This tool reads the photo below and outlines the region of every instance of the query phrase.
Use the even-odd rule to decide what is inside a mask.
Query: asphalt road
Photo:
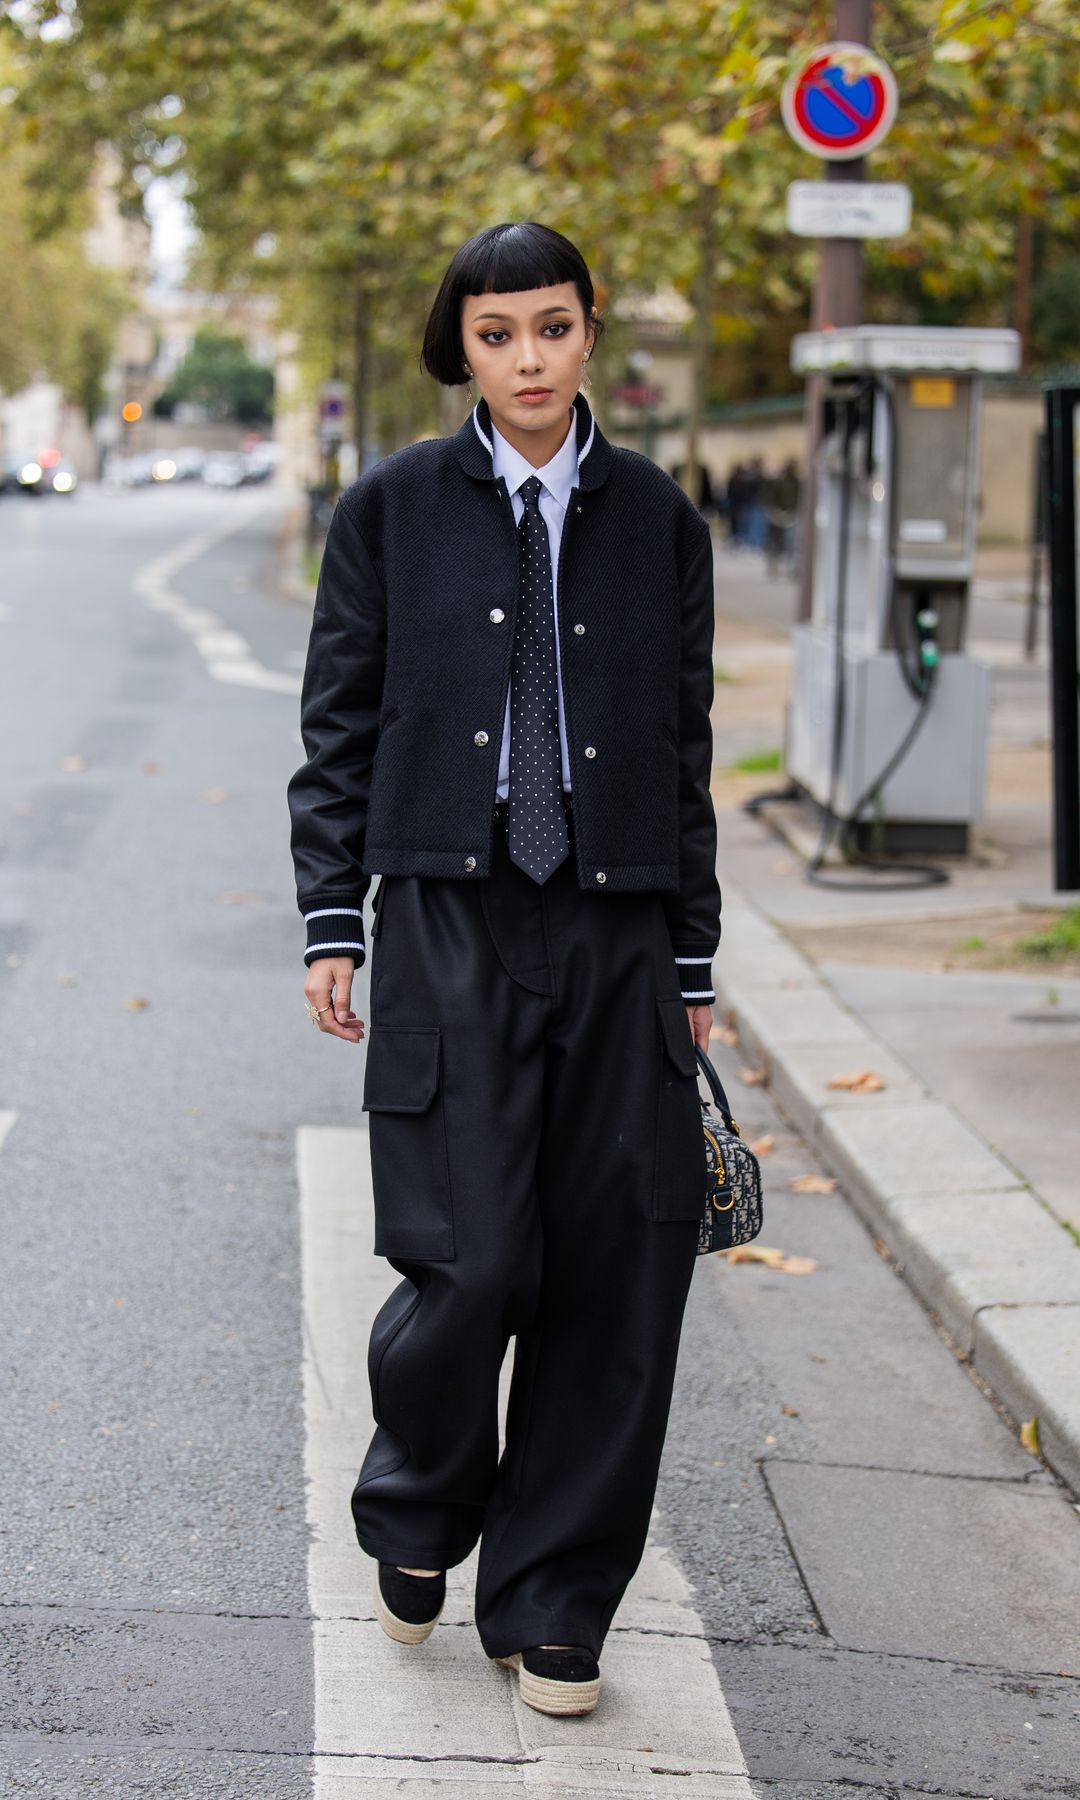
[[[270,491],[97,493],[86,487],[70,502],[0,501],[0,1220],[0,1289],[7,1371],[0,1481],[0,1794],[70,1800],[168,1794],[174,1800],[289,1800],[312,1793],[315,1728],[305,1506],[297,1129],[360,1124],[361,1050],[321,1039],[306,1022],[283,788],[300,757],[295,694],[309,618],[279,587],[284,500]],[[805,1275],[706,1261],[696,1272],[660,1493],[658,1531],[687,1576],[759,1800],[1080,1800],[1080,1526],[1074,1506],[981,1392],[837,1193],[793,1193],[789,1181],[817,1167],[760,1087],[741,1089],[732,1051],[716,1046],[749,1136],[769,1131],[767,1243],[817,1264]]]

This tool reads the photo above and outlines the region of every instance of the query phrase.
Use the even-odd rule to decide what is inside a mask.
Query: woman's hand
[[[708,1054],[712,1022],[711,1004],[687,1004],[687,1011],[691,1032],[695,1044]]]
[[[355,961],[352,957],[338,956],[316,959],[310,964],[304,990],[307,1001],[321,1012],[317,1022],[321,1031],[357,1044],[364,1035],[364,1023],[351,1009],[351,990]]]

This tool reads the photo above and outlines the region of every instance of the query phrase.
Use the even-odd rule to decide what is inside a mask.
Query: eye
[[[496,339],[501,339],[505,338],[507,334],[499,328],[494,328],[479,334],[482,340],[489,343]]]
[[[569,323],[554,321],[544,329],[555,331],[561,336],[571,329]]]

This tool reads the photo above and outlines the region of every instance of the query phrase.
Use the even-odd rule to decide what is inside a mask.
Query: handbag
[[[707,1100],[701,1099],[707,1170],[705,1206],[699,1229],[697,1254],[709,1254],[751,1241],[761,1231],[763,1220],[762,1175],[758,1158],[741,1138],[719,1077],[707,1054],[695,1043],[696,1056],[710,1088],[719,1116],[713,1113]]]

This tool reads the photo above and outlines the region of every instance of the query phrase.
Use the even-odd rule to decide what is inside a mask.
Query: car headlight
[[[33,485],[42,479],[42,468],[37,462],[28,462],[21,467],[18,474],[19,481],[24,485]]]
[[[55,492],[65,493],[73,491],[77,483],[77,477],[70,471],[59,471],[54,475],[52,483]]]

